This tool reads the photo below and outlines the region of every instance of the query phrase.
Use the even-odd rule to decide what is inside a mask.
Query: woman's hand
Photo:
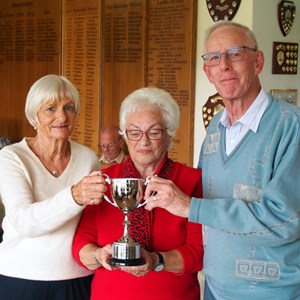
[[[113,269],[111,265],[107,263],[109,259],[111,256],[112,248],[113,247],[109,244],[103,247],[99,247],[99,246],[93,243],[90,244],[86,244],[84,247],[83,246],[79,252],[79,256],[80,260],[84,266],[85,266],[90,270],[95,270],[99,268],[99,267],[103,267],[108,270],[110,271]]]
[[[153,271],[154,267],[158,265],[159,261],[158,255],[154,252],[149,252],[144,249],[141,249],[141,253],[146,262],[144,265],[139,266],[121,267],[120,269],[133,275],[138,277],[146,275],[149,271]],[[174,249],[169,251],[163,252],[159,252],[163,255],[164,261],[164,271],[180,274],[184,271],[184,264],[182,256],[179,251]]]
[[[91,270],[95,270],[102,267],[110,271],[116,269],[121,270],[136,276],[143,276],[153,269],[153,268],[158,262],[158,258],[157,254],[149,252],[141,248],[141,253],[146,262],[144,265],[140,266],[125,266],[127,267],[111,266],[108,262],[109,258],[111,258],[112,250],[112,246],[113,245],[109,244],[101,248],[95,244],[87,244],[80,250],[79,254],[80,260],[87,268]]]
[[[72,195],[76,203],[80,205],[92,205],[99,204],[102,200],[103,196],[105,193],[107,189],[106,184],[104,179],[99,172],[100,171],[95,171],[93,172],[87,176],[83,177],[81,181],[80,181],[75,185],[71,188]]]
[[[158,262],[158,258],[157,254],[149,252],[144,249],[141,249],[141,254],[143,258],[144,258],[146,263],[144,265],[136,266],[130,266],[120,267],[121,270],[131,274],[138,277],[146,275],[149,271],[152,271],[154,267]]]

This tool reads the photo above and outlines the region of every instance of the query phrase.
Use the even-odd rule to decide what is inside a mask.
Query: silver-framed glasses
[[[248,50],[256,52],[259,50],[257,49],[246,46],[237,46],[232,48],[231,48],[223,52],[209,52],[201,56],[206,66],[210,67],[215,66],[217,66],[220,62],[222,54],[224,54],[229,61],[232,62],[236,62],[242,60],[245,56],[246,51]]]

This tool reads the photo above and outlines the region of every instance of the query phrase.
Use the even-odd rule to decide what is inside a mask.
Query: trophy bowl
[[[117,178],[111,179],[107,174],[100,174],[105,177],[105,181],[109,184],[113,202],[108,199],[106,195],[104,197],[106,201],[123,211],[124,215],[124,223],[123,221],[124,231],[123,236],[117,241],[112,244],[112,256],[109,260],[110,265],[115,266],[136,266],[145,264],[145,260],[141,257],[140,244],[134,241],[129,234],[129,228],[130,226],[129,215],[131,211],[146,204],[144,200],[144,194],[145,188],[149,180],[148,179],[132,178]]]

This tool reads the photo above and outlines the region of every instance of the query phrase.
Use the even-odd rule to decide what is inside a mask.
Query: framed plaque
[[[297,103],[297,89],[271,89],[270,92],[271,95],[276,99],[280,100],[296,105]]]
[[[272,74],[281,74],[290,75],[297,74],[298,49],[298,43],[289,43],[277,42],[273,42],[273,48],[272,69]]]

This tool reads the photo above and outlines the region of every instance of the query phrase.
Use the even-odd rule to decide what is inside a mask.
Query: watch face
[[[283,0],[285,1],[281,1],[278,6],[278,18],[279,24],[281,31],[285,37],[288,33],[289,33],[293,25],[293,24],[295,17],[296,9],[294,4],[293,1],[287,0]]]
[[[157,264],[154,268],[154,271],[157,272],[162,271],[164,268],[164,259],[161,253],[157,252],[154,252],[158,255],[159,261],[158,266]]]
[[[163,264],[159,264],[155,267],[154,271],[155,269],[155,272],[158,272],[163,270],[164,269],[164,265]]]
[[[207,7],[210,15],[212,19],[216,22],[220,20],[232,20],[238,10],[241,0],[206,0]]]

